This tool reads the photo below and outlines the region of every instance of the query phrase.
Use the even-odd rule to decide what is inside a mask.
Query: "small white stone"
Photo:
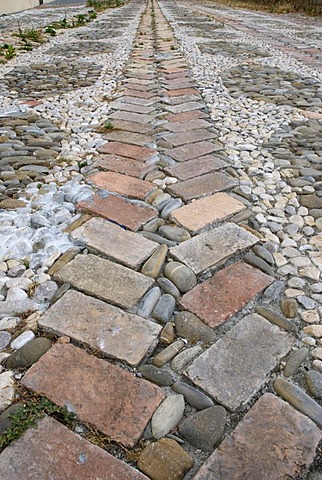
[[[301,295],[304,295],[304,292],[302,290],[291,288],[285,290],[285,294],[287,298],[295,298]]]
[[[14,383],[13,374],[10,370],[6,372],[0,374],[0,411],[4,410],[7,407],[12,403],[14,396],[15,393],[14,388]]]
[[[322,360],[322,347],[317,347],[319,348],[315,348],[311,353],[313,358],[320,360]]]
[[[322,336],[322,325],[309,325],[311,326],[304,327],[303,332],[308,335],[312,336],[316,338],[321,338]]]
[[[35,334],[30,330],[27,330],[18,336],[11,344],[11,348],[15,349],[16,350],[28,343],[35,338]]]
[[[313,365],[313,369],[322,373],[322,361],[320,360],[314,360],[312,364]]]
[[[18,317],[5,317],[0,320],[0,330],[5,330],[15,328],[21,321],[22,320]]]
[[[300,314],[302,319],[307,323],[311,324],[318,323],[320,319],[319,316],[318,312],[315,310],[308,310],[304,312],[303,312]]]
[[[320,279],[320,271],[318,268],[312,267],[307,267],[299,270],[299,274],[304,277],[308,278],[312,280],[317,281]]]
[[[288,262],[288,261],[284,256],[277,252],[276,251],[273,255],[277,268],[279,268],[287,264]]]
[[[314,338],[310,337],[306,337],[302,338],[303,345],[304,344],[310,346],[315,346],[316,344],[316,340]]]

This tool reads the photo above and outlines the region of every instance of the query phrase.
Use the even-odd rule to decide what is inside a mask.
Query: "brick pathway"
[[[97,192],[90,198],[79,202],[78,210],[89,214],[86,222],[70,230],[72,238],[84,242],[88,251],[75,256],[52,275],[59,284],[69,284],[69,289],[38,321],[39,329],[71,343],[56,342],[22,377],[22,386],[75,413],[79,421],[95,429],[106,443],[107,452],[48,416],[40,420],[37,429],[32,428],[0,454],[0,476],[5,480],[83,480],[87,479],[216,480],[275,480],[300,477],[314,461],[321,438],[322,407],[299,390],[286,389],[281,399],[273,388],[273,382],[282,370],[283,360],[297,343],[296,328],[279,327],[274,316],[255,313],[255,306],[265,305],[263,293],[277,285],[274,268],[252,265],[247,254],[260,245],[260,239],[254,230],[244,225],[245,201],[231,192],[237,183],[215,132],[205,103],[194,83],[184,57],[177,48],[173,33],[156,0],[149,0],[141,20],[132,53],[116,91],[117,99],[111,103],[110,121],[115,128],[105,134],[106,142],[96,152],[95,171],[85,179]],[[207,423],[199,415],[207,411]]]

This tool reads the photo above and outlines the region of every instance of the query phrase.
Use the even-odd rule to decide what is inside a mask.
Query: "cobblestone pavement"
[[[306,37],[298,16],[279,17],[224,9],[213,4],[149,0],[145,3],[135,2],[100,14],[87,25],[59,33],[42,45],[3,64],[0,80],[0,446],[0,470],[3,480],[137,479],[166,480],[242,480],[321,479],[322,375],[322,239],[322,90],[318,61],[320,53],[318,20],[304,20],[311,37]],[[75,7],[49,7],[19,14],[23,26],[35,13],[34,26],[42,28],[65,13],[71,19]],[[15,28],[15,15],[0,31],[9,39]],[[38,429],[25,422],[31,413],[36,419]],[[17,430],[16,421],[23,434],[10,443]]]

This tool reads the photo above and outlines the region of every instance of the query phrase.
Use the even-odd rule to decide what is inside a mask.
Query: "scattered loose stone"
[[[183,479],[184,475],[192,468],[194,461],[192,457],[186,453],[184,449],[178,445],[176,441],[169,439],[162,438],[162,439],[147,446],[142,452],[138,461],[138,468],[153,480],[176,480]]]
[[[159,439],[163,437],[173,429],[180,421],[182,417],[184,412],[185,404],[183,395],[169,395],[157,409],[153,415],[151,421],[152,433],[155,439]]]
[[[197,284],[197,280],[196,276],[192,270],[191,270],[183,264],[179,262],[170,262],[165,266],[164,273],[167,278],[172,281],[179,290],[183,293],[185,293],[193,288]]]
[[[176,315],[175,320],[175,326],[177,335],[187,339],[191,342],[201,341],[205,343],[211,343],[216,339],[216,335],[212,328],[203,323],[200,319],[193,314],[189,312],[181,312]]]
[[[164,369],[158,368],[153,365],[142,365],[137,371],[146,379],[160,386],[170,386],[174,383],[174,379],[172,374],[168,371]]]
[[[43,337],[39,337],[33,339],[18,349],[7,358],[6,363],[6,367],[13,370],[21,368],[27,368],[35,363],[48,351],[51,346],[51,341],[47,338]]]
[[[15,394],[14,385],[13,373],[10,371],[6,371],[8,372],[1,373],[0,376],[0,411],[4,410],[7,407],[12,403]]]
[[[185,346],[185,342],[182,340],[178,340],[173,343],[167,347],[154,357],[153,361],[153,365],[158,366],[156,367],[161,367],[166,363],[173,359]]]
[[[23,403],[18,402],[11,405],[3,411],[0,415],[0,435],[3,435],[7,429],[12,428],[13,424],[11,416],[17,413],[17,411],[23,407]]]
[[[200,391],[184,382],[177,382],[173,384],[172,388],[175,392],[184,395],[185,399],[190,405],[198,410],[202,410],[210,408],[214,405],[213,401],[206,395]]]
[[[261,258],[251,253],[247,253],[243,258],[244,261],[249,264],[259,269],[265,273],[273,277],[275,276],[275,272],[267,262]]]
[[[173,370],[178,373],[182,373],[185,369],[196,357],[200,355],[203,351],[202,347],[197,345],[187,349],[180,353],[172,360],[171,365],[172,370]]]
[[[313,420],[320,428],[322,425],[322,407],[317,403],[302,390],[295,385],[281,378],[275,380],[273,385],[275,390],[283,399],[287,401],[298,410]]]
[[[168,249],[166,245],[160,245],[148,260],[146,261],[141,270],[142,274],[143,274],[156,279],[160,274],[163,267],[168,250]]]
[[[308,335],[310,335],[317,338],[321,338],[322,336],[322,325],[309,325],[311,326],[304,327],[303,332]]]
[[[282,299],[280,303],[283,314],[288,318],[295,318],[297,315],[297,303],[295,299]]]
[[[179,227],[169,226],[164,225],[159,228],[159,234],[160,234],[171,240],[178,242],[182,242],[187,240],[192,237],[191,236],[187,231],[182,228]]]
[[[11,334],[8,332],[4,331],[0,331],[0,350],[4,350],[10,343],[11,339]]]
[[[31,331],[30,330],[26,330],[26,331],[19,335],[11,344],[11,348],[15,349],[16,350],[20,349],[22,347],[27,344],[35,338],[35,334]]]
[[[315,324],[319,322],[320,318],[318,312],[315,310],[309,310],[305,312],[301,312],[301,317],[304,322],[311,324]]]
[[[291,354],[291,355],[287,361],[283,372],[286,377],[290,377],[291,376],[295,373],[305,360],[307,357],[309,353],[309,349],[304,347],[302,347]]]
[[[268,320],[272,323],[287,331],[294,332],[298,331],[297,330],[296,326],[290,321],[284,318],[284,317],[270,309],[262,306],[257,306],[256,308],[256,312]]]
[[[160,343],[161,343],[169,345],[174,341],[175,334],[174,331],[174,325],[172,322],[168,322],[164,327],[161,332],[160,337]]]
[[[161,296],[161,297],[153,310],[152,314],[153,318],[164,324],[166,324],[171,318],[175,309],[175,300],[172,296],[168,294],[165,294]]]
[[[159,288],[157,287],[153,287],[143,298],[138,307],[136,313],[140,316],[144,318],[147,318],[151,316],[152,312],[155,307],[161,296],[161,292]]]
[[[179,433],[188,441],[197,448],[206,451],[210,449],[213,449],[218,445],[222,438],[224,432],[226,421],[226,410],[220,406],[214,406],[201,411],[184,420],[179,426]]]
[[[164,292],[169,294],[176,298],[180,297],[180,292],[178,288],[167,278],[163,277],[161,277],[157,279],[157,281],[158,285],[162,288]]]
[[[307,387],[309,391],[315,398],[320,399],[322,398],[322,374],[317,372],[318,371],[311,370],[305,373],[305,380]]]

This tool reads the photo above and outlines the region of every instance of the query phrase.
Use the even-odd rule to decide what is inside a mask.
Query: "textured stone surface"
[[[212,328],[208,326],[192,313],[187,311],[183,311],[178,313],[175,318],[175,327],[177,335],[187,339],[193,342],[200,341],[206,343],[210,343],[216,339],[216,335]]]
[[[41,357],[51,346],[51,341],[47,338],[37,337],[26,344],[11,354],[6,361],[6,367],[9,369],[25,368],[30,366],[34,363],[38,361]]]
[[[226,334],[205,352],[195,360],[188,370],[188,376],[196,384],[212,396],[221,404],[233,411],[249,399],[255,391],[257,391],[278,363],[279,359],[286,355],[293,343],[294,337],[271,324],[259,315],[253,314],[245,317]],[[248,355],[251,350],[252,354]]]
[[[196,475],[194,480],[229,480],[279,480],[283,478],[296,478],[302,467],[308,465],[314,460],[315,450],[321,437],[321,432],[312,421],[292,408],[285,402],[268,393],[262,396],[246,415],[231,435],[228,436],[209,458]]]
[[[142,264],[157,248],[158,244],[147,239],[138,234],[126,230],[102,218],[97,217],[90,220],[71,233],[72,238],[83,240],[90,251],[96,252],[110,259],[118,262],[133,269],[138,269]]]
[[[28,371],[22,381],[24,386],[37,393],[45,396],[58,405],[67,407],[76,413],[80,420],[91,424],[100,431],[112,438],[110,439],[132,448],[141,436],[152,415],[164,397],[162,390],[158,387],[145,380],[135,377],[130,373],[103,360],[97,358],[70,344],[56,344],[35,364]]]
[[[100,147],[99,150],[100,153],[104,153],[118,155],[140,161],[144,161],[148,160],[156,154],[155,150],[145,147],[138,146],[132,145],[126,143],[118,142],[108,142]]]
[[[226,410],[220,406],[213,406],[195,414],[189,417],[179,424],[179,434],[197,448],[204,450],[213,449],[220,441],[224,432],[226,420]]]
[[[163,437],[171,431],[178,424],[182,417],[184,412],[185,404],[183,395],[169,395],[164,401],[157,409],[153,415],[151,421],[152,435],[153,433],[154,438],[159,439]]]
[[[114,172],[99,172],[94,174],[87,178],[87,182],[91,183],[100,188],[126,196],[130,198],[138,199],[143,200],[148,193],[154,188],[155,188],[153,184],[130,176]]]
[[[207,141],[198,142],[198,143],[183,145],[185,146],[178,147],[164,151],[166,155],[168,155],[177,161],[182,162],[208,154],[216,150],[215,145],[212,143]],[[174,119],[170,117],[170,121],[174,121]]]
[[[166,171],[171,175],[176,177],[180,180],[185,180],[205,174],[218,170],[222,169],[227,166],[227,163],[213,155],[208,155],[201,157],[180,163],[170,167],[166,167]],[[177,125],[185,125],[179,123]],[[173,125],[176,125],[175,122]]]
[[[197,200],[187,205],[177,209],[172,214],[172,219],[185,228],[193,232],[195,232],[207,226],[224,219],[236,213],[245,209],[245,205],[229,195],[225,193],[219,193]]]
[[[37,422],[37,428],[29,428],[20,439],[14,442],[3,451],[0,456],[0,469],[8,480],[33,480],[37,479],[46,480],[94,480],[106,478],[106,473],[114,480],[147,480],[147,477],[123,462],[114,457],[101,448],[92,444],[80,436],[74,433],[52,418],[47,416]]]
[[[188,455],[183,448],[178,445],[178,443],[173,440],[164,438],[147,446],[142,452],[138,462],[138,468],[153,480],[179,480],[183,479],[185,473],[191,469],[194,463],[193,458]]]
[[[114,155],[102,155],[96,160],[92,166],[94,168],[100,168],[104,170],[107,170],[139,178],[141,178],[152,169],[152,165],[147,165],[139,161],[135,160]]]
[[[182,306],[196,315],[208,325],[213,328],[218,326],[237,312],[258,293],[272,283],[273,279],[260,271],[242,262],[237,262],[222,270],[214,274],[211,278],[200,284],[182,297],[179,301]]]
[[[184,242],[170,250],[171,255],[179,261],[185,264],[194,271],[196,275],[214,266],[220,262],[227,260],[230,256],[251,246],[257,242],[258,238],[235,224],[227,223],[217,228],[213,229],[208,232],[203,233]]]
[[[103,217],[131,230],[136,231],[146,223],[156,217],[158,216],[158,211],[143,205],[129,202],[125,199],[110,195],[102,197],[98,193],[89,199],[79,202],[78,207],[81,210]]]
[[[212,194],[221,191],[226,190],[236,185],[236,181],[231,177],[223,173],[219,172],[213,172],[208,174],[186,180],[168,187],[169,192],[175,196],[181,197],[184,201],[188,201],[202,196]]]
[[[129,314],[104,302],[74,291],[69,291],[38,320],[38,326],[48,332],[62,336],[66,335],[78,342],[99,350],[107,355],[120,360],[124,360],[131,365],[137,365],[142,359],[156,345],[158,335],[161,329],[159,325],[136,315]]]
[[[125,267],[91,254],[86,255],[78,255],[68,264],[55,274],[55,279],[61,283],[68,283],[87,294],[95,296],[110,303],[127,308],[136,304],[153,284],[153,280],[143,275]]]

